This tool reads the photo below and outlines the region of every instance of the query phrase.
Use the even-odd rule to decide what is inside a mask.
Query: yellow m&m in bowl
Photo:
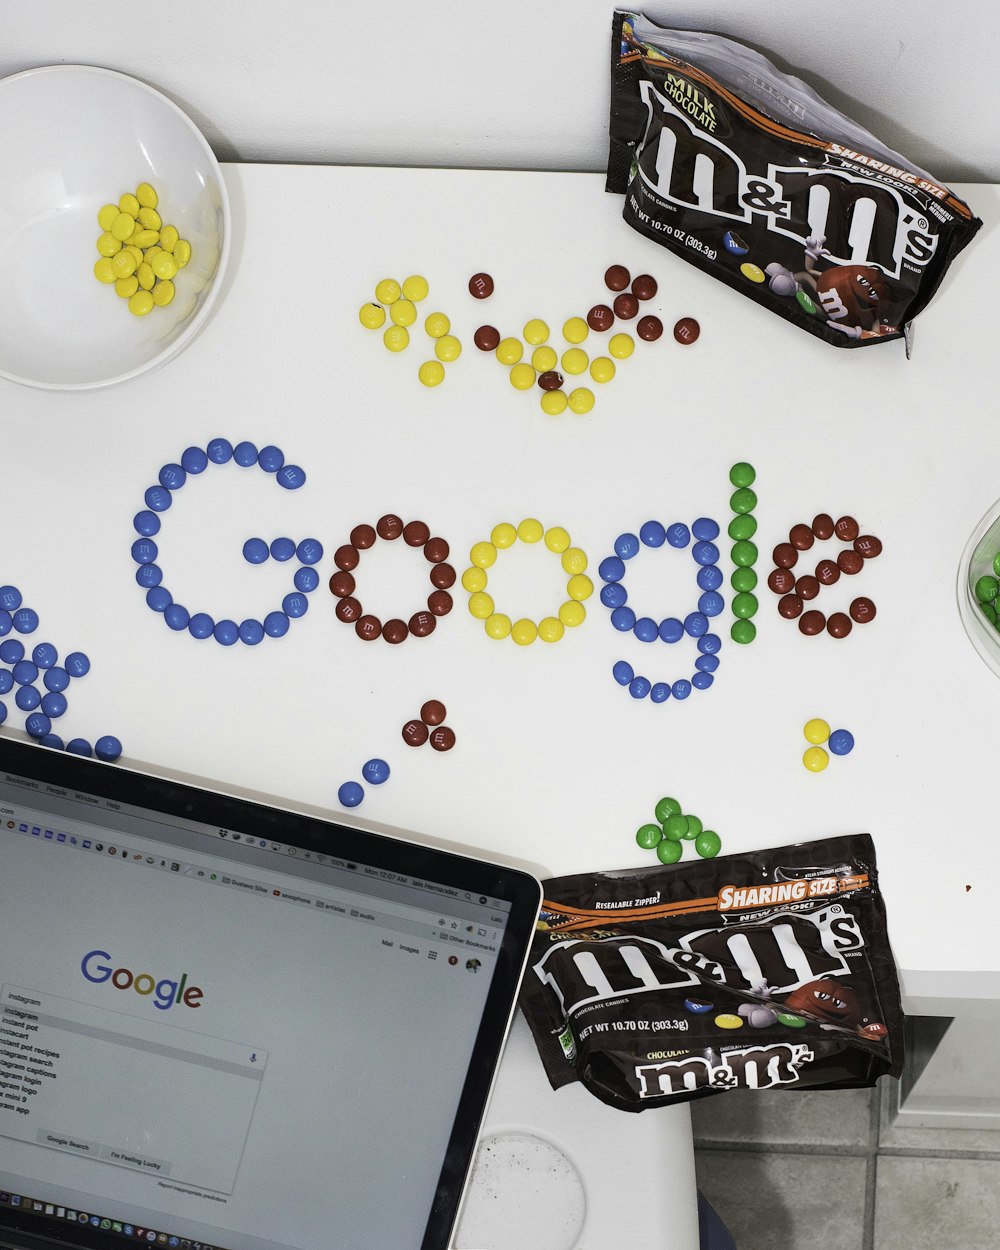
[[[220,290],[230,248],[230,208],[225,184],[216,157],[195,124],[163,94],[127,75],[91,66],[60,65],[28,70],[0,81],[0,378],[47,389],[91,389],[127,380],[166,362],[189,344],[204,324]]]

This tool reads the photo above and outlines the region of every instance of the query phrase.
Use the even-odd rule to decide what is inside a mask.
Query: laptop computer
[[[0,1245],[121,1250],[138,1243],[175,1250],[438,1250],[448,1245],[541,901],[540,884],[529,874],[410,841],[5,738],[0,740]]]

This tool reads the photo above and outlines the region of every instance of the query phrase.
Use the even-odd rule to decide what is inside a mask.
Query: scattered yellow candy
[[[122,241],[109,232],[105,232],[97,239],[97,249],[103,257],[111,257],[121,250],[122,246]]]
[[[429,285],[426,279],[420,275],[413,275],[406,278],[402,284],[401,291],[403,296],[408,300],[415,302],[419,302],[426,298],[429,291]]]
[[[804,736],[808,742],[818,745],[828,741],[831,732],[829,724],[821,718],[813,718],[808,721],[804,727]]]
[[[448,334],[450,330],[450,320],[446,315],[440,312],[436,312],[428,315],[425,321],[425,329],[427,334],[432,338],[439,339]]]
[[[110,261],[116,278],[127,278],[133,275],[137,267],[136,257],[130,249],[123,247]]]
[[[169,225],[162,228],[160,232],[160,246],[167,251],[173,253],[180,236],[175,226]]]
[[[376,285],[375,292],[375,297],[378,302],[384,305],[388,305],[393,303],[401,297],[401,286],[393,279],[387,278],[382,280]]]
[[[620,333],[612,336],[608,345],[608,349],[611,355],[618,359],[623,359],[628,357],[634,352],[634,341],[628,334]]]
[[[512,624],[509,617],[501,613],[495,613],[484,621],[485,631],[490,638],[496,640],[502,640],[511,634]]]
[[[527,646],[534,642],[538,633],[537,627],[534,622],[527,618],[523,618],[514,623],[511,630],[511,637],[518,646]]]
[[[808,748],[803,755],[803,764],[810,772],[819,772],[825,769],[830,761],[827,753],[821,746],[813,746]]]
[[[132,295],[128,301],[128,307],[130,312],[137,316],[143,316],[149,313],[154,306],[152,294],[146,290],[139,290]]]
[[[590,375],[594,381],[600,384],[605,384],[611,381],[615,377],[616,368],[614,361],[607,357],[598,357],[590,364]]]
[[[143,251],[133,244],[127,243],[122,249],[122,251],[132,255],[136,263],[136,267],[143,261],[144,257]]]
[[[101,282],[105,284],[110,284],[116,282],[116,274],[113,265],[112,259],[108,257],[102,257],[94,264],[94,273],[96,278]]]
[[[436,360],[431,360],[423,363],[418,370],[418,376],[421,383],[426,386],[431,387],[437,386],[444,380],[445,372],[443,364]]]
[[[129,239],[135,230],[135,219],[127,213],[121,212],[116,217],[110,228],[110,232],[114,237],[123,242]]]
[[[143,249],[150,247],[159,242],[159,232],[155,230],[145,229],[134,231],[129,240],[137,246]]]
[[[570,577],[567,587],[567,592],[572,600],[581,601],[590,597],[593,592],[593,584],[590,578],[581,572]]]
[[[561,622],[568,628],[573,628],[582,624],[586,617],[586,610],[580,602],[571,599],[563,603],[559,609],[558,615]]]
[[[98,212],[97,219],[102,231],[109,232],[113,223],[120,214],[120,210],[116,204],[106,204]]]
[[[517,527],[517,533],[519,540],[527,544],[533,544],[539,542],[542,538],[544,533],[544,529],[540,521],[534,518],[524,518]]]
[[[522,362],[513,365],[510,370],[509,377],[512,386],[519,390],[525,391],[534,387],[536,377],[535,372],[530,364]]]
[[[549,336],[549,327],[542,319],[531,319],[525,325],[523,331],[523,337],[526,342],[531,345],[537,345],[545,343]]]
[[[461,581],[464,589],[471,594],[483,590],[487,584],[487,576],[483,568],[476,566],[472,566],[463,573]]]
[[[155,190],[152,185],[147,182],[142,182],[136,189],[135,196],[140,206],[155,209],[158,203],[158,198]]]
[[[555,369],[558,359],[556,352],[550,346],[541,346],[536,348],[531,357],[532,366],[539,374]]]
[[[137,217],[139,210],[142,206],[136,196],[129,193],[124,193],[119,200],[119,208],[120,212],[125,213],[134,218]]]
[[[564,391],[559,388],[543,392],[540,402],[540,406],[545,414],[551,416],[557,416],[565,411],[568,401]]]
[[[494,602],[491,596],[484,591],[474,592],[470,597],[468,605],[470,613],[476,619],[485,620],[494,613]]]
[[[446,333],[436,340],[435,347],[435,353],[439,359],[445,362],[451,362],[457,359],[461,354],[462,349],[461,342],[456,336]]]
[[[511,523],[499,523],[491,532],[490,540],[497,549],[505,549],[511,547],[517,539],[517,530]]]
[[[409,299],[399,298],[391,303],[389,309],[389,316],[395,324],[408,327],[416,321],[417,312],[413,303]]]
[[[162,280],[170,280],[177,274],[177,264],[173,257],[170,253],[160,250],[150,261],[151,267],[155,276]]]
[[[549,643],[554,643],[560,640],[564,636],[565,628],[561,621],[553,617],[545,617],[538,623],[538,636],[540,640]]]
[[[500,363],[507,365],[514,365],[521,360],[523,353],[523,347],[520,341],[514,338],[504,338],[496,348],[496,356]]]
[[[497,557],[497,551],[491,542],[482,541],[474,544],[470,551],[470,561],[482,570],[492,566],[495,562]]]
[[[569,395],[568,402],[570,410],[577,415],[584,415],[593,409],[595,401],[593,393],[587,388],[575,388]]]
[[[119,297],[127,299],[136,293],[139,289],[138,280],[134,274],[131,276],[115,279],[115,287],[116,293]]]
[[[184,268],[189,261],[192,253],[191,245],[186,239],[179,239],[173,249],[173,254],[179,269]]]
[[[564,553],[570,545],[570,535],[564,528],[556,526],[545,531],[544,540],[545,546],[551,551],[556,554]]]
[[[359,319],[362,325],[369,329],[378,329],[384,324],[386,315],[381,305],[374,303],[366,303],[359,311]]]
[[[140,207],[137,216],[137,220],[143,227],[157,231],[161,231],[162,222],[159,214],[152,207]]]
[[[562,553],[561,564],[564,571],[571,576],[584,573],[588,565],[588,559],[585,553],[579,547],[570,547]]]
[[[409,334],[405,327],[393,324],[387,327],[383,335],[383,340],[387,349],[393,352],[399,352],[405,349],[409,343]]]
[[[155,275],[150,264],[144,261],[137,266],[136,273],[139,286],[145,291],[150,291],[155,283]]]
[[[589,362],[587,354],[581,348],[571,348],[563,354],[561,362],[564,372],[573,375],[581,374],[587,369]]]
[[[155,305],[161,307],[165,307],[173,300],[175,293],[175,287],[171,280],[167,279],[156,282],[151,293]]]
[[[563,324],[563,336],[566,341],[572,344],[582,343],[588,336],[589,328],[586,321],[580,317],[572,317]]]

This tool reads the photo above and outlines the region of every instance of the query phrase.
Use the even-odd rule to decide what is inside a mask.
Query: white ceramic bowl
[[[229,252],[230,232],[228,196],[217,160],[196,125],[164,95],[126,75],[96,67],[67,65],[36,68],[0,80],[0,378],[48,389],[87,389],[119,382],[161,365],[190,342],[205,321],[219,291]],[[144,181],[155,187],[164,224],[173,224],[193,248],[190,263],[176,275],[174,301],[139,318],[129,312],[126,301],[94,277],[99,209]]]
[[[957,584],[957,597],[960,616],[971,642],[979,655],[996,675],[1000,677],[1000,633],[984,614],[975,593],[976,582],[984,575],[995,576],[993,561],[1000,549],[1000,500],[980,520],[969,539],[959,565]]]

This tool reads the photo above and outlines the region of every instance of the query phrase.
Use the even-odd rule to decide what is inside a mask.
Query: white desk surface
[[[4,384],[0,389],[4,514],[0,535],[0,581],[16,584],[42,618],[36,639],[90,654],[92,672],[73,686],[63,736],[119,735],[129,764],[170,769],[338,812],[337,788],[374,755],[388,760],[393,776],[346,819],[383,823],[528,863],[543,875],[656,862],[632,840],[662,794],[672,794],[722,836],[724,853],[865,829],[875,837],[896,957],[909,997],[1000,997],[1000,951],[994,938],[993,886],[1000,878],[1000,842],[992,832],[994,737],[1000,687],[966,639],[955,604],[956,565],[973,526],[1000,493],[1000,434],[991,394],[996,335],[990,292],[1000,267],[1000,189],[958,188],[987,223],[917,324],[913,360],[900,343],[840,351],[791,327],[629,230],[600,176],[238,165],[225,168],[233,203],[234,252],[222,299],[204,333],[163,370],[106,392],[54,394]],[[454,610],[428,639],[364,645],[337,617],[325,581],[351,528],[392,511],[447,538],[460,576],[470,547],[503,520],[562,525],[588,554],[595,585],[586,623],[554,646],[489,641],[456,585]],[[757,466],[759,577],[758,640],[742,649],[728,640],[729,611],[717,622],[725,639],[715,685],[682,703],[636,702],[611,679],[611,664],[624,657],[653,680],[692,675],[693,644],[645,646],[614,631],[597,597],[597,567],[618,534],[650,520],[716,518],[728,582],[729,467],[741,459]],[[309,474],[303,490],[283,492],[262,472],[215,467],[180,490],[158,537],[166,585],[186,607],[238,620],[270,611],[289,587],[290,565],[248,566],[239,551],[249,536],[318,537],[326,550],[310,609],[284,639],[228,649],[169,632],[134,582],[132,518],[161,465],[218,435],[277,445]],[[613,262],[655,275],[666,336],[625,361],[589,416],[548,418],[471,339],[483,320],[515,335],[529,317],[545,317],[560,349],[562,321],[606,297],[602,273]],[[816,602],[830,612],[862,593],[877,600],[878,618],[843,641],[802,637],[765,586],[771,547],[818,512],[849,513],[884,542],[883,556]],[[562,602],[565,577],[551,553],[519,544],[489,571],[499,610],[540,618]],[[358,597],[384,619],[419,609],[429,588],[422,555],[381,542],[361,560]],[[424,273],[432,286],[408,351],[394,356],[357,319],[380,277]],[[630,599],[656,618],[692,611],[697,595],[689,553],[643,550],[628,568]],[[466,348],[438,390],[421,387],[415,373],[430,353],[421,318],[442,309]],[[854,732],[857,748],[819,775],[804,770],[802,724],[816,715]],[[459,743],[449,754],[405,747],[399,729],[431,697],[443,700]],[[479,269],[493,274],[497,292],[487,304],[472,300],[465,283]],[[700,341],[684,349],[668,333],[679,315],[700,320]]]

